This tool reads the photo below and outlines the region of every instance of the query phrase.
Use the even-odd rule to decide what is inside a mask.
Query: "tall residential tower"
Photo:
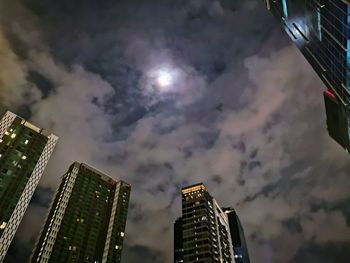
[[[116,181],[103,173],[85,164],[75,162],[70,167],[66,174],[63,175],[62,181],[55,196],[39,239],[32,255],[30,262],[51,263],[81,262],[102,263],[120,263],[122,252],[131,186],[123,181]]]
[[[294,42],[317,73],[322,80],[326,88],[324,96],[327,118],[327,127],[330,136],[349,152],[350,148],[350,76],[349,72],[350,62],[350,32],[349,28],[350,20],[350,5],[349,0],[264,0],[267,7],[281,22],[285,30],[289,36]]]
[[[42,175],[57,142],[58,138],[54,135],[49,135],[44,133],[43,129],[39,128],[10,112],[7,112],[0,121],[0,262],[2,262],[13,238],[26,210],[28,205]]]
[[[233,209],[222,209],[215,200],[208,192],[205,186],[201,183],[182,188],[182,217],[176,220],[174,227],[174,263],[195,263],[249,263],[248,251],[246,247],[243,230]]]

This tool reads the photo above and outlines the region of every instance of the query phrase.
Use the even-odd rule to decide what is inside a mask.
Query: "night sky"
[[[11,110],[60,137],[59,143],[42,179],[11,248],[6,263],[26,262],[42,225],[52,196],[63,174],[71,163],[76,160],[95,166],[115,178],[120,178],[132,184],[132,191],[123,258],[124,263],[172,263],[173,222],[181,213],[180,188],[189,184],[204,182],[220,205],[235,207],[244,226],[252,263],[292,263],[296,262],[317,263],[350,262],[350,203],[349,156],[327,136],[322,93],[324,87],[314,72],[260,0],[35,0],[0,0],[0,113]]]

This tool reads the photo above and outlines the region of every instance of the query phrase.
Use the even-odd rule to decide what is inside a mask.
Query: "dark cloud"
[[[301,249],[295,257],[291,262],[298,262],[303,261],[311,263],[322,263],[335,262],[344,263],[349,261],[350,254],[349,253],[349,242],[333,242],[320,245],[311,243],[306,245],[305,248]]]
[[[151,250],[147,247],[143,246],[134,246],[130,247],[126,246],[124,251],[123,254],[132,255],[127,259],[131,262],[139,262],[140,259],[142,259],[142,262],[149,263],[160,263],[163,261],[159,260],[159,254]]]
[[[44,99],[47,98],[50,94],[54,87],[52,83],[46,78],[39,73],[38,73],[34,71],[29,71],[28,74],[28,81],[32,83],[41,91],[43,100]]]
[[[46,188],[38,186],[32,198],[31,202],[36,204],[37,205],[48,209],[54,194],[54,190],[48,187],[47,186]]]
[[[297,219],[299,218],[289,218],[291,219],[287,219],[283,221],[282,220],[282,224],[289,232],[290,230],[291,234],[297,233],[301,233],[302,231],[303,230],[299,220]]]
[[[218,185],[222,184],[223,181],[220,175],[215,175],[212,177],[212,181]]]

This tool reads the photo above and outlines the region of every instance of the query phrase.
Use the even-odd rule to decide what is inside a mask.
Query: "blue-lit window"
[[[321,15],[319,7],[317,10],[317,32],[318,38],[321,42],[322,41],[322,37],[321,22]]]
[[[287,20],[288,17],[288,13],[287,0],[282,0],[282,3],[284,16]]]
[[[350,33],[348,30],[347,35],[347,90],[350,91]],[[350,24],[350,6],[348,6],[348,23],[347,28],[349,28]],[[350,137],[350,119],[348,120],[349,132],[349,139]]]

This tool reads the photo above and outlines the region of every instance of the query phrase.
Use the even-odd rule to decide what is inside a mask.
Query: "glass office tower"
[[[0,121],[0,262],[2,262],[19,225],[46,166],[57,142],[58,138],[52,134],[48,135],[41,129],[12,113],[8,111]]]
[[[63,176],[62,181],[57,191],[36,247],[33,252],[30,262],[50,263],[69,262],[114,263],[120,263],[122,252],[131,186],[123,181],[116,181],[103,173],[85,164],[75,162],[70,167],[66,174]]]
[[[237,225],[233,224],[236,220],[232,215],[232,209],[222,210],[216,201],[208,192],[205,186],[201,183],[182,188],[182,217],[176,220],[174,227],[174,259],[175,263],[181,262],[188,263],[196,262],[199,263],[226,263],[239,262],[249,263],[248,254],[242,253],[240,249],[242,249],[242,242],[238,242],[233,238],[236,238]],[[237,261],[238,258],[242,261]]]
[[[230,231],[234,253],[235,262],[238,263],[250,263],[248,248],[246,243],[244,231],[241,223],[239,218],[237,214],[233,208],[223,208],[223,210],[227,215],[228,218]]]
[[[298,47],[312,66],[324,83],[326,88],[324,93],[324,97],[327,117],[327,127],[330,136],[349,152],[350,146],[349,134],[350,130],[350,76],[349,72],[350,60],[350,35],[349,27],[350,19],[349,2],[342,0],[264,0],[267,7],[281,22],[286,32]]]

